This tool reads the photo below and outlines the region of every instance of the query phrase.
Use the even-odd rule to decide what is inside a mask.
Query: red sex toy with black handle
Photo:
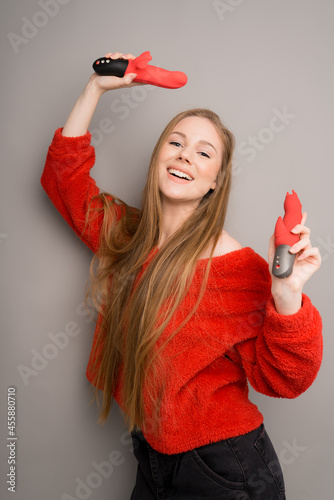
[[[302,206],[298,197],[294,190],[292,190],[292,194],[287,193],[285,198],[284,205],[285,214],[283,218],[279,217],[276,223],[274,234],[275,234],[275,254],[272,269],[272,274],[279,278],[285,278],[290,276],[292,272],[295,259],[295,255],[289,252],[290,247],[299,241],[299,234],[295,234],[290,231],[297,225],[301,223],[302,219]]]
[[[147,64],[152,60],[150,52],[146,51],[136,58],[127,60],[122,58],[114,59],[103,57],[96,60],[93,64],[93,69],[98,75],[122,77],[130,73],[136,73],[137,75],[134,81],[170,89],[175,89],[184,86],[187,82],[187,77],[185,73],[177,71],[171,71]]]

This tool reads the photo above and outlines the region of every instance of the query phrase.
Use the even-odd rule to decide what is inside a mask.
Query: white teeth
[[[181,178],[184,178],[190,181],[194,179],[185,173],[175,169],[170,168],[168,171],[169,173]]]

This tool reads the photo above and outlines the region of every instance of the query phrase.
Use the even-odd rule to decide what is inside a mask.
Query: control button
[[[106,63],[109,63],[110,61],[110,59],[108,59],[107,58]]]
[[[279,269],[280,268],[280,264],[277,264],[276,267],[276,269]]]
[[[100,63],[100,61],[96,61],[96,65],[99,65]]]

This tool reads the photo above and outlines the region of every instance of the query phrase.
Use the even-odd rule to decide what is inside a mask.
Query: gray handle
[[[272,269],[272,274],[276,277],[281,278],[285,278],[291,275],[293,269],[293,265],[295,260],[295,254],[291,254],[288,249],[292,248],[288,245],[283,244],[276,247],[275,254]]]

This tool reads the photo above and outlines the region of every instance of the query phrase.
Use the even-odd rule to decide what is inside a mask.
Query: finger
[[[113,59],[116,58],[120,58],[122,55],[123,54],[119,52],[115,52],[113,53],[110,52],[106,53],[104,57],[113,58]]]
[[[125,85],[127,85],[131,84],[137,75],[136,73],[128,73],[121,79]]]
[[[309,248],[311,248],[311,243],[309,238],[305,237],[301,239],[298,242],[291,247],[290,246],[289,252],[292,253],[296,254],[297,253],[304,249]]]
[[[116,52],[114,53],[109,52],[105,54],[105,58],[106,57],[114,59],[122,58],[125,59],[132,59],[132,60],[136,58],[133,54],[127,53],[129,54],[125,54],[118,52]]]
[[[271,238],[270,236],[269,245],[269,249],[274,248],[275,246],[275,234],[272,234]]]
[[[307,217],[307,212],[305,212],[302,214],[302,218],[301,225],[305,225],[305,224]]]
[[[123,54],[119,52],[114,52],[116,53],[111,53],[109,57],[112,59],[117,59],[122,58]]]
[[[304,235],[300,237],[302,237],[305,235],[310,235],[311,230],[310,229],[310,228],[301,224],[297,224],[294,228],[291,229],[291,232],[295,234],[297,234]]]
[[[307,259],[308,258],[314,258],[315,262],[317,262],[320,266],[321,262],[321,255],[320,251],[318,247],[310,247],[312,248],[305,249],[301,255],[297,257],[297,259],[298,261]]]
[[[125,59],[130,59],[132,60],[136,58],[133,54],[128,53],[128,54],[123,55],[122,57]]]
[[[296,234],[301,232],[302,229],[301,229],[305,224],[307,217],[307,212],[304,212],[302,215],[302,219],[299,225],[298,223],[294,228],[291,229],[292,232]]]
[[[270,237],[269,244],[269,252],[273,252],[275,248],[275,236],[274,234]]]

